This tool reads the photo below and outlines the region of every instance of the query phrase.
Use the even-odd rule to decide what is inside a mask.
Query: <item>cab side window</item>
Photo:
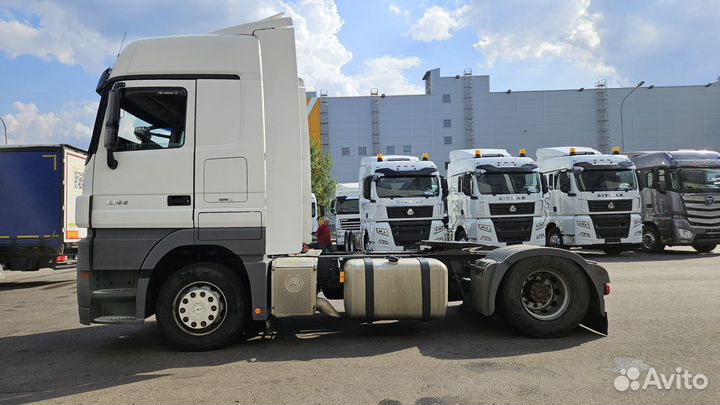
[[[187,92],[181,88],[127,88],[122,91],[120,106],[121,108],[116,152],[130,151],[181,148],[185,141],[186,112],[187,108]]]

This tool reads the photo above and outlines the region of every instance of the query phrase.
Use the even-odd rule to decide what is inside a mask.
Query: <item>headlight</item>
[[[389,231],[386,229],[381,228],[377,228],[376,231],[378,234],[386,236],[389,236]]]
[[[489,237],[484,235],[482,235],[478,238],[481,240],[486,241],[491,241],[493,240]]]
[[[592,236],[589,233],[585,232],[581,232],[580,235],[582,237],[589,238]]]
[[[678,234],[678,236],[682,239],[693,239],[695,235],[692,231],[680,228],[680,229],[677,230]]]
[[[439,233],[444,231],[444,227],[442,226],[438,226],[434,228],[434,233]]]
[[[543,228],[544,226],[544,221],[540,221],[542,222],[538,222],[535,226],[535,230],[539,230]]]
[[[492,232],[492,228],[490,225],[484,224],[478,224],[478,227],[480,231],[491,233]]]
[[[633,222],[633,226],[636,227],[642,225],[642,221],[639,219],[635,219]]]
[[[377,243],[381,245],[388,245],[388,241],[381,239],[379,239]]]
[[[576,224],[580,227],[587,228],[585,229],[590,229],[590,223],[586,221],[576,221]]]

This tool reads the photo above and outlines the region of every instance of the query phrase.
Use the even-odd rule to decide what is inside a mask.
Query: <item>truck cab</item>
[[[543,203],[543,183],[537,164],[521,150],[520,156],[514,158],[505,149],[487,149],[483,148],[451,151],[448,169],[449,197],[448,204],[449,229],[454,240],[459,241],[465,240],[489,246],[502,246],[525,243],[545,245],[545,219]]]
[[[628,154],[636,166],[642,195],[643,249],[652,252],[660,252],[667,246],[691,246],[699,252],[708,252],[713,250],[720,241],[720,153],[706,150],[679,150],[673,151],[635,152]]]
[[[613,148],[613,154],[603,154],[591,148],[570,146],[537,149],[537,159],[541,173],[545,176],[549,189],[549,198],[547,206],[546,245],[553,247],[569,247],[578,246],[601,249],[610,255],[639,247],[642,239],[642,222],[640,216],[640,197],[634,163],[627,157],[620,154],[619,148]]]
[[[359,183],[338,183],[336,186],[336,192],[335,197],[331,204],[331,212],[334,216],[335,220],[336,244],[340,250],[348,250],[345,243],[350,239],[347,234],[353,231],[358,231],[360,227],[359,200]]]
[[[355,244],[358,249],[361,245],[363,250],[388,252],[415,249],[418,242],[425,240],[445,240],[445,235],[443,193],[441,176],[436,166],[425,153],[422,160],[417,157],[395,155],[389,156],[363,157],[359,171],[359,178],[362,191],[360,197],[360,210],[361,230],[355,234]]]

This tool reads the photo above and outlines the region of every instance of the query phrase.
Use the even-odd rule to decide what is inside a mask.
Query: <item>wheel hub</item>
[[[176,321],[185,329],[191,332],[201,332],[213,329],[222,322],[224,315],[225,300],[223,295],[214,285],[205,283],[196,283],[187,287],[179,293],[176,302]]]
[[[525,310],[532,316],[540,320],[552,320],[562,315],[568,306],[569,302],[569,291],[566,282],[561,274],[552,269],[540,269],[528,275],[521,285],[520,292],[520,297]]]

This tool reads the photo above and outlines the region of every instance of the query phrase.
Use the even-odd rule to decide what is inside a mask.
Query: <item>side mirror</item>
[[[541,186],[542,194],[545,194],[549,192],[549,188],[547,182],[547,180],[545,176],[541,174],[540,176],[541,182]]]
[[[319,212],[319,216],[324,217],[325,217],[326,211],[326,207],[323,205],[318,205]]]
[[[107,164],[109,168],[113,170],[117,168],[118,163],[114,156],[114,151],[117,147],[120,115],[121,89],[124,87],[124,83],[116,83],[113,87],[108,96],[108,101],[106,113],[105,130],[105,141],[104,146],[107,153]]]
[[[445,177],[441,177],[441,183],[442,197],[445,198],[449,195],[449,191],[448,182],[446,178]]]

